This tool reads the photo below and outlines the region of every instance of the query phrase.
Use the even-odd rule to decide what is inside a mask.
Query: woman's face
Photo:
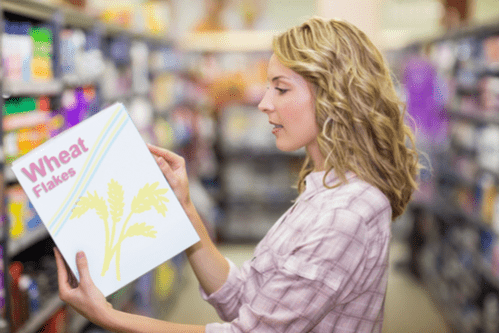
[[[316,140],[319,130],[315,118],[315,98],[313,92],[313,86],[300,75],[282,64],[278,61],[277,57],[273,54],[270,59],[268,69],[268,79],[269,85],[263,98],[257,108],[268,115],[270,124],[273,126],[272,131],[276,138],[276,142],[277,148],[283,151],[293,151],[305,147],[310,153],[312,149],[318,150],[318,144]]]

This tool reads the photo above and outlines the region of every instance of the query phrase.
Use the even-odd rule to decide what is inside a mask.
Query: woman
[[[416,185],[416,177],[419,167],[411,131],[404,123],[404,112],[394,90],[389,71],[380,53],[361,31],[344,21],[313,18],[275,38],[268,69],[269,86],[258,108],[267,115],[279,150],[290,151],[305,147],[307,154],[298,182],[299,195],[293,206],[280,218],[256,248],[254,258],[239,269],[220,254],[210,239],[190,199],[184,160],[173,153],[157,147],[149,146],[157,162],[196,229],[201,240],[185,252],[199,281],[202,297],[212,304],[227,323],[211,323],[204,327],[174,324],[117,311],[108,306],[105,299],[92,283],[84,254],[79,252],[77,260],[81,281],[77,288],[70,287],[62,258],[57,251],[60,297],[92,321],[111,331],[128,332],[381,332],[387,276],[391,221],[402,214]]]

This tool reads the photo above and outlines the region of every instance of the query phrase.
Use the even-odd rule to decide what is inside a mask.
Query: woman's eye
[[[276,87],[275,89],[279,92],[280,96],[281,95],[285,93],[289,90],[288,89],[284,89]]]

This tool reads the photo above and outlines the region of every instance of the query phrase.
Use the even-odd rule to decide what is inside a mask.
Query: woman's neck
[[[319,148],[319,145],[316,140],[315,142],[310,144],[306,146],[306,150],[308,155],[311,159],[314,166],[313,172],[322,171],[326,170],[325,169],[325,159]]]

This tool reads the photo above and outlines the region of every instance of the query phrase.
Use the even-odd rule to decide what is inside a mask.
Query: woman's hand
[[[58,274],[59,294],[60,299],[74,308],[79,313],[97,325],[104,326],[106,321],[108,311],[113,308],[112,306],[92,281],[88,267],[88,263],[84,252],[79,252],[76,257],[76,262],[81,283],[77,284],[76,280],[65,264],[64,260],[58,249],[54,248]]]
[[[185,162],[184,158],[168,150],[148,144],[149,151],[155,156],[156,161],[174,192],[177,198],[183,207],[187,207],[191,202],[189,191],[189,185]]]

